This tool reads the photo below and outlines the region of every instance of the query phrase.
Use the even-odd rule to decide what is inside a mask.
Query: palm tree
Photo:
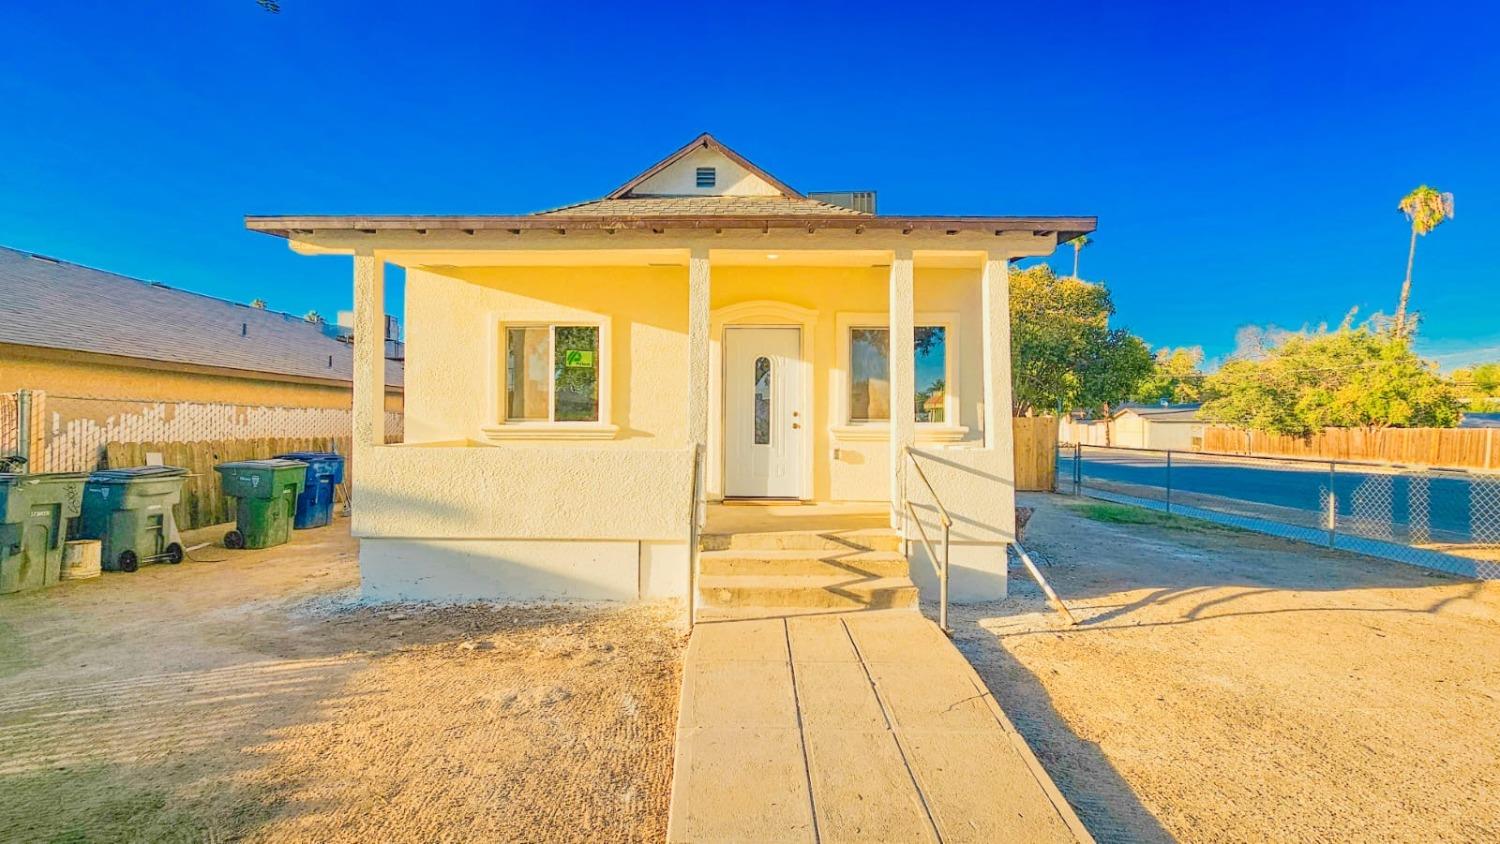
[[[1079,257],[1083,248],[1091,244],[1093,241],[1085,235],[1081,235],[1067,242],[1073,246],[1075,251],[1072,277],[1079,278]]]
[[[1407,337],[1410,333],[1407,316],[1415,249],[1418,235],[1426,235],[1446,220],[1454,217],[1454,201],[1452,193],[1442,193],[1424,184],[1402,198],[1397,209],[1406,215],[1411,224],[1411,236],[1406,273],[1394,319],[1394,331],[1398,337]]]

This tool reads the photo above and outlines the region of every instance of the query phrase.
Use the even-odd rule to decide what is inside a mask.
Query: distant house
[[[1198,418],[1199,404],[1154,405],[1129,405],[1120,406],[1109,418],[1109,445],[1118,447],[1183,450],[1202,450],[1205,423]]]
[[[35,459],[32,464],[52,469],[88,468],[89,450],[106,441],[177,441],[254,436],[348,436],[355,338],[336,326],[170,287],[0,246],[0,393],[41,390],[46,396],[45,424],[54,439],[73,438],[79,445],[66,457],[58,450],[49,464]],[[384,376],[385,408],[397,423],[402,406],[403,364],[387,360]],[[247,406],[265,411],[225,413],[222,405]]]
[[[1458,427],[1463,428],[1500,428],[1500,413],[1464,413]]]

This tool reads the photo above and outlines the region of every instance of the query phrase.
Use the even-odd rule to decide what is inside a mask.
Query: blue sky
[[[266,14],[251,0],[208,0],[191,4],[20,4],[6,11],[7,45],[0,58],[0,243],[242,301],[261,296],[283,311],[332,313],[349,305],[348,259],[296,257],[278,240],[242,230],[243,213],[497,213],[529,211],[600,195],[705,129],[800,189],[876,188],[883,213],[1098,214],[1098,242],[1083,253],[1083,276],[1109,282],[1124,324],[1155,345],[1203,345],[1211,358],[1231,351],[1238,326],[1301,326],[1394,307],[1408,240],[1396,200],[1422,181],[1457,194],[1457,218],[1419,243],[1413,301],[1424,317],[1421,347],[1447,365],[1500,357],[1500,250],[1487,248],[1500,220],[1500,12],[1480,4],[1145,4],[893,4],[684,6],[283,1],[281,15]]]

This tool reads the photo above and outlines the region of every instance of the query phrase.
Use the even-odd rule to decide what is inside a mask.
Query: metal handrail
[[[696,622],[697,583],[700,558],[699,492],[702,461],[702,446],[696,443],[693,448],[692,475],[689,518],[689,560],[687,604],[689,630],[692,630]]]
[[[910,446],[903,446],[903,454],[910,462],[929,494],[938,511],[942,528],[942,554],[939,558],[907,492],[904,475],[902,481],[902,500],[903,518],[915,524],[919,538],[939,578],[939,627],[945,634],[952,635],[948,622],[948,606],[951,517],[916,459],[915,454]]]

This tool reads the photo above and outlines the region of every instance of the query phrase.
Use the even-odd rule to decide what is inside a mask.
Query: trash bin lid
[[[102,470],[94,472],[87,477],[90,482],[103,483],[125,483],[141,480],[146,480],[169,477],[184,476],[189,472],[186,468],[166,466],[141,466]]]
[[[256,459],[240,461],[233,461],[219,464],[214,468],[221,471],[228,469],[248,469],[269,470],[293,468],[305,468],[306,462],[299,460],[276,458]]]
[[[343,460],[343,455],[333,452],[309,451],[299,451],[276,455],[277,459],[288,459],[309,462]]]
[[[82,481],[88,478],[88,472],[42,472],[16,475],[16,481],[44,482],[42,483],[71,482]]]
[[[0,486],[14,485],[22,476],[21,474],[5,472],[6,473],[0,473]]]

